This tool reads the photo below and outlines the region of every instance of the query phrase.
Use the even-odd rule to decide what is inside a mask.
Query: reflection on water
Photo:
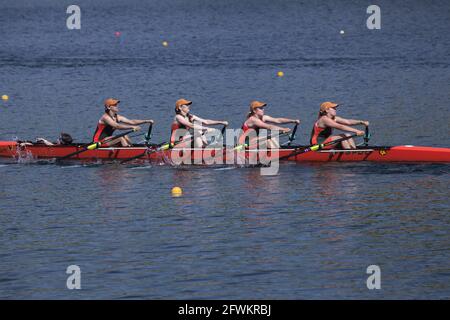
[[[17,294],[14,284],[29,288],[31,267],[63,269],[67,261],[80,263],[89,276],[90,295],[97,298],[120,297],[123,289],[140,298],[261,297],[297,298],[317,296],[367,298],[371,295],[358,285],[367,265],[381,264],[386,279],[395,280],[395,286],[386,289],[383,297],[404,297],[404,287],[410,288],[412,280],[419,279],[410,296],[442,297],[448,287],[441,285],[443,267],[448,259],[448,166],[443,165],[413,170],[410,166],[396,165],[391,174],[385,174],[386,167],[373,164],[301,165],[285,163],[277,176],[261,176],[258,168],[238,168],[234,170],[217,170],[205,167],[188,168],[184,167],[154,166],[142,170],[114,164],[63,168],[55,165],[15,166],[2,171],[2,182],[10,188],[0,190],[1,204],[0,225],[8,246],[3,249],[0,278],[17,279],[2,284],[1,297]],[[67,292],[61,289],[55,277],[47,281],[53,297],[67,297]],[[33,297],[48,296],[46,289],[34,283]],[[183,196],[174,199],[169,192],[174,185],[183,188]],[[102,285],[105,280],[116,285],[106,290]],[[151,283],[159,283],[157,291],[148,289]],[[21,267],[14,269],[8,260]],[[425,262],[427,267],[416,267]],[[20,297],[31,297],[24,292]],[[270,287],[270,294],[264,289]]]

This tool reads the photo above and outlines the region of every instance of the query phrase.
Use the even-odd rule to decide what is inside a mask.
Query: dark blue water
[[[0,162],[0,298],[14,299],[163,298],[225,298],[324,299],[449,298],[450,218],[449,165],[369,164],[282,164],[278,176],[262,177],[258,168],[216,168],[156,166],[86,165],[21,164]],[[251,99],[268,102],[268,114],[302,119],[297,142],[306,143],[321,101],[342,101],[341,116],[370,120],[373,137],[371,143],[383,145],[410,144],[449,147],[450,59],[450,5],[448,1],[378,1],[382,11],[382,30],[366,29],[366,1],[303,2],[299,1],[142,1],[76,1],[82,11],[81,30],[66,30],[66,12],[69,1],[12,1],[0,3],[0,93],[9,95],[9,101],[0,103],[0,139],[56,138],[60,131],[70,132],[78,142],[89,140],[102,111],[102,101],[109,96],[119,98],[126,117],[155,118],[154,141],[167,141],[175,101],[182,96],[194,101],[192,111],[200,116],[229,120],[231,127],[240,127]],[[82,290],[67,290],[65,269],[74,263],[82,269]],[[367,266],[380,265],[382,276],[382,290],[367,290]],[[183,197],[173,198],[169,192],[174,185],[184,188]],[[283,71],[286,76],[278,78],[276,72]]]

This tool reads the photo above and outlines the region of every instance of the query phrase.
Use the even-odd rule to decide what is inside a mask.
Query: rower
[[[193,142],[194,147],[199,148],[206,146],[207,142],[204,133],[213,131],[214,130],[203,125],[221,125],[228,126],[228,122],[226,121],[203,119],[190,113],[190,107],[193,102],[185,99],[180,99],[176,101],[175,108],[175,114],[171,127],[171,135],[170,142],[172,145],[176,143],[180,147],[185,144],[180,142],[180,141],[189,139],[194,136]],[[178,129],[190,130],[191,132],[177,138],[179,135]],[[191,131],[196,131],[196,135]],[[191,145],[190,143],[184,146]]]
[[[336,116],[336,109],[339,105],[339,104],[327,101],[321,104],[320,108],[319,117],[315,123],[311,135],[311,144],[322,144],[349,136],[350,134],[346,133],[339,135],[332,135],[333,128],[344,131],[355,133],[359,136],[363,136],[365,132],[351,127],[357,125],[362,125],[369,126],[369,121],[346,119]],[[341,142],[337,145],[330,145],[327,149],[333,148],[356,149],[356,145],[354,140],[351,138]]]
[[[246,121],[242,124],[242,130],[243,132],[239,139],[239,144],[244,144],[246,141],[250,130],[255,130],[257,135],[259,135],[259,129],[273,130],[277,130],[286,133],[290,132],[290,128],[281,127],[273,124],[283,124],[292,123],[299,124],[300,120],[296,119],[282,118],[275,118],[264,114],[264,109],[268,104],[258,101],[252,101],[250,104],[250,112],[248,113]],[[267,139],[267,148],[279,148],[279,143],[272,139]]]
[[[105,112],[99,120],[96,130],[94,135],[93,142],[100,142],[109,138],[113,136],[113,132],[117,129],[118,130],[127,130],[132,129],[135,131],[142,129],[138,126],[146,123],[153,124],[154,120],[130,120],[125,117],[118,114],[119,110],[118,103],[119,105],[120,101],[112,98],[109,98],[104,101]],[[120,146],[127,147],[132,145],[130,138],[127,136],[125,136],[111,141],[106,144],[108,146]]]

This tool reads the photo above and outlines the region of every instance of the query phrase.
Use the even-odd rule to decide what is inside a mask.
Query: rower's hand
[[[201,131],[199,130],[198,132],[202,134],[210,133],[214,132],[214,128],[208,128],[204,127]]]
[[[147,120],[146,122],[150,124],[153,124],[154,122],[154,120]]]
[[[222,124],[227,127],[229,123],[227,121],[223,121]]]
[[[362,121],[362,124],[366,126],[367,128],[369,125],[369,121]]]
[[[136,131],[134,132],[139,131],[141,130],[141,127],[139,126],[136,126],[132,127],[133,131]]]
[[[294,123],[298,125],[299,123],[300,125],[300,120],[298,119],[293,121],[295,122]]]
[[[357,136],[364,136],[365,134],[365,132],[360,130],[359,129],[356,133]]]
[[[282,133],[288,133],[292,130],[289,128],[282,128],[281,132],[282,130]]]

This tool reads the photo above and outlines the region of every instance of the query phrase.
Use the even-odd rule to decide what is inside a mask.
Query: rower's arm
[[[133,125],[125,125],[118,123],[117,122],[112,120],[112,119],[108,117],[104,117],[102,121],[109,125],[115,129],[120,130],[134,129],[136,127]]]
[[[269,124],[259,119],[251,119],[252,123],[258,127],[263,129],[272,130],[286,131],[286,128],[281,127],[274,125]]]
[[[226,122],[219,121],[204,119],[197,116],[193,115],[192,118],[194,124],[195,130],[213,130],[210,128],[205,127],[202,125],[206,125],[225,124],[225,122],[227,126],[228,123]]]
[[[343,131],[351,132],[356,133],[360,132],[360,130],[350,127],[350,126],[339,123],[336,121],[326,117],[321,117],[323,118],[322,120],[325,125],[329,127],[337,129]]]
[[[118,120],[123,123],[135,126],[147,123],[152,123],[155,121],[151,120],[132,120],[125,118],[127,117],[122,116],[118,116]]]
[[[223,125],[227,126],[228,124],[228,122],[226,121],[212,120],[208,119],[203,119],[197,116],[194,116],[193,119],[202,123],[202,124],[209,125]]]
[[[280,124],[293,123],[299,124],[300,122],[301,121],[297,119],[283,118],[275,118],[270,116],[264,115],[264,119],[267,121],[274,123]]]
[[[335,121],[340,124],[345,125],[351,126],[356,125],[362,125],[369,126],[369,122],[368,121],[349,119],[347,119],[339,117],[335,117]]]

